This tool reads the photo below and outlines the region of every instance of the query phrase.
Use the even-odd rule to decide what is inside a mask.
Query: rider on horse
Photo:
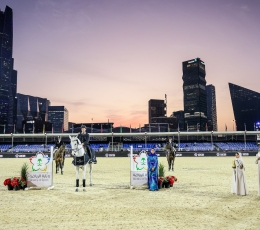
[[[65,148],[65,143],[61,140],[61,136],[58,136],[58,140],[56,142],[55,140],[54,154],[56,160],[56,154],[58,154],[58,152],[57,152],[63,144]],[[62,165],[64,165],[65,155],[65,150],[63,153],[63,160]],[[56,174],[59,170],[58,166],[57,168],[57,163],[56,165]],[[63,174],[62,168],[61,166],[61,171]]]
[[[55,152],[54,150],[55,153],[64,143],[61,139],[60,135],[59,137],[58,135],[58,139],[55,143],[55,149],[54,147]],[[65,156],[65,151],[64,153],[64,158]]]
[[[61,140],[61,138],[62,137],[58,136],[58,139],[55,143],[55,149],[59,149],[60,147],[63,143]]]
[[[86,126],[84,125],[81,126],[81,131],[78,135],[77,138],[81,141],[83,148],[84,146],[85,153],[87,153],[89,157],[89,163],[92,163],[93,159],[92,152],[89,145],[89,135],[86,131]]]
[[[169,141],[165,144],[164,149],[166,152],[166,157],[168,162],[168,166],[169,172],[171,168],[174,172],[174,167],[175,155],[176,151],[175,149],[175,145],[172,141],[172,137],[169,137],[168,140]]]
[[[175,143],[172,142],[172,137],[169,137],[168,139],[168,143],[174,148],[175,147]]]

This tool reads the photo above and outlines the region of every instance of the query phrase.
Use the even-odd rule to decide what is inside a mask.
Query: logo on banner
[[[147,160],[147,154],[145,150],[142,150],[139,154],[139,156],[134,156],[133,158],[135,167],[134,167],[136,171],[146,171],[148,169]]]
[[[16,154],[15,157],[18,158],[22,158],[26,157],[26,155],[22,155]]]
[[[39,171],[46,172],[48,170],[48,166],[50,161],[50,157],[47,156],[49,155],[45,155],[41,152],[37,152],[39,153],[36,153],[36,156],[32,156],[30,159],[30,161],[32,165],[32,171],[37,171],[41,172]]]

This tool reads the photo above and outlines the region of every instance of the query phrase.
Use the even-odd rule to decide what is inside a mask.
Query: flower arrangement
[[[8,178],[4,180],[3,184],[8,187],[8,190],[16,190],[25,189],[27,185],[28,173],[28,167],[27,163],[22,164],[21,173],[20,177],[18,177]]]

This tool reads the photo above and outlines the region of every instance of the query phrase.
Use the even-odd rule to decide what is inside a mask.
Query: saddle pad
[[[78,157],[75,156],[74,159],[74,165],[77,166],[84,166],[86,164],[85,161],[85,155]]]

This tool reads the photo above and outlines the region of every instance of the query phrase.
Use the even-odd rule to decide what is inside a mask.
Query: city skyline
[[[218,130],[223,131],[226,123],[228,130],[232,130],[234,116],[228,86],[228,81],[233,83],[258,92],[258,56],[259,50],[258,39],[260,31],[257,25],[260,20],[258,13],[260,4],[243,1],[220,1],[213,3],[205,0],[180,2],[176,1],[121,1],[117,0],[107,1],[28,1],[24,2],[8,0],[2,0],[0,6],[2,12],[7,5],[13,9],[13,39],[13,47],[14,69],[18,70],[17,92],[49,99],[52,106],[64,105],[70,113],[69,121],[77,123],[84,122],[104,122],[108,120],[115,123],[114,127],[122,125],[127,126],[138,127],[148,122],[147,102],[151,99],[163,99],[167,93],[167,113],[168,117],[174,111],[183,110],[182,73],[182,62],[190,59],[199,57],[205,62],[207,82],[216,86],[216,98],[218,121]]]

